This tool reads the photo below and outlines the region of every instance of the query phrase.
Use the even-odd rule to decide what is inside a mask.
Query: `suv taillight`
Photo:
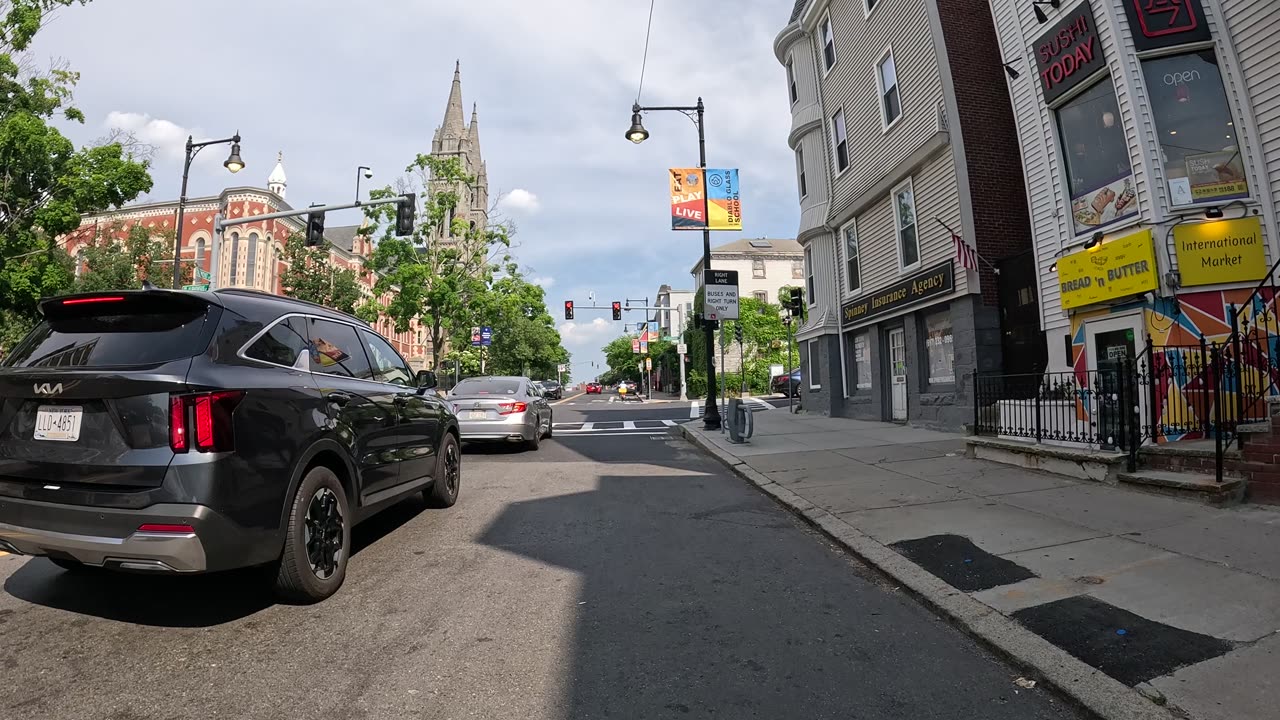
[[[191,395],[176,395],[171,397],[170,416],[170,447],[176,453],[185,453],[192,447],[201,452],[226,452],[234,450],[234,431],[232,418],[234,410],[244,396],[244,391],[220,391]]]

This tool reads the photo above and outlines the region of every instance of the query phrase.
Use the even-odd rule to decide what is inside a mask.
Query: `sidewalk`
[[[818,527],[822,531],[1021,666],[1029,678],[1049,683],[1105,718],[1170,718],[1168,707],[1199,720],[1274,719],[1280,697],[1280,512],[1254,507],[1217,508],[965,457],[964,436],[890,424],[770,412],[755,414],[755,433],[749,444],[735,445],[691,422],[681,426],[684,435]]]

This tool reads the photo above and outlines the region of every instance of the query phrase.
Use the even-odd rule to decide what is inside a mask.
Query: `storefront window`
[[[1235,128],[1215,54],[1211,49],[1197,52],[1145,60],[1142,64],[1153,116],[1156,122],[1171,202],[1175,205],[1247,197],[1249,193]]]
[[[869,336],[866,332],[856,336],[854,340],[854,354],[856,374],[856,389],[870,389],[872,382],[871,367],[869,347]]]
[[[926,317],[926,349],[929,366],[929,384],[955,383],[954,360],[954,346],[951,320],[948,312]]]
[[[1079,235],[1137,213],[1136,192],[1128,151],[1112,81],[1107,77],[1056,111],[1069,185],[1075,234]]]

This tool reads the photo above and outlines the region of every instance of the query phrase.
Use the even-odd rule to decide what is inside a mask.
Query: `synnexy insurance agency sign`
[[[846,327],[858,324],[870,318],[899,309],[930,298],[950,293],[954,288],[954,271],[952,262],[948,261],[889,287],[868,294],[842,306],[842,326]]]
[[[1112,300],[1157,289],[1159,281],[1152,231],[1148,229],[1105,242],[1091,249],[1078,251],[1058,260],[1058,269],[1062,308],[1070,309]]]
[[[1033,48],[1038,75],[1041,79],[1046,103],[1051,103],[1106,66],[1101,43],[1089,3],[1085,2],[1067,14],[1047,32],[1036,40]]]
[[[1181,281],[1184,286],[1193,286],[1259,280],[1268,273],[1260,217],[1247,217],[1238,219],[1201,223],[1176,225],[1173,231],[1176,253]]]

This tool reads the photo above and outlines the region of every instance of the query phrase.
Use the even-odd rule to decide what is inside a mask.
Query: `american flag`
[[[961,238],[958,234],[952,233],[951,236],[955,247],[955,251],[961,265],[965,268],[971,270],[978,270],[978,259],[976,251]]]

